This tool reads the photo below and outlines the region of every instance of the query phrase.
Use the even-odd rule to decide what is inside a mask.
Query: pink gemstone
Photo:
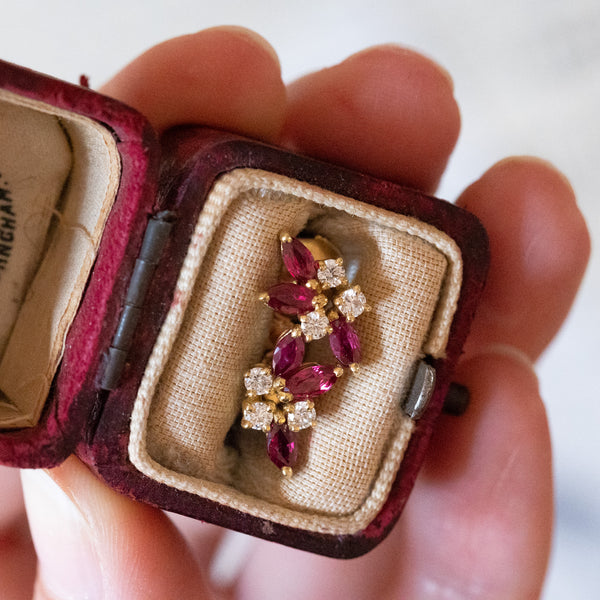
[[[300,283],[304,283],[311,279],[316,279],[318,265],[309,249],[297,238],[292,238],[291,242],[281,242],[281,249],[284,264],[290,275]]]
[[[312,301],[316,294],[315,291],[302,285],[290,283],[280,283],[271,287],[267,292],[269,296],[268,306],[280,313],[287,315],[297,315],[306,313],[314,310]]]
[[[298,369],[303,361],[305,350],[305,343],[302,336],[295,337],[289,332],[279,339],[274,350],[272,363],[274,375],[286,378]]]
[[[279,425],[274,422],[267,436],[267,449],[270,460],[280,469],[285,466],[292,467],[296,464],[298,450],[296,442],[296,433],[289,430],[287,425]]]
[[[330,346],[334,355],[343,366],[348,366],[353,363],[360,363],[361,359],[361,351],[359,338],[353,326],[343,318],[330,322],[333,330],[329,337]]]
[[[305,365],[288,378],[286,382],[286,389],[293,394],[295,400],[305,400],[322,394],[330,390],[338,378],[334,372],[334,366],[326,365]]]

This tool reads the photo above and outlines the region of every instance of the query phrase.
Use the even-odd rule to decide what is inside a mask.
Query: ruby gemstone
[[[268,306],[280,313],[287,315],[298,315],[308,313],[314,309],[312,301],[316,294],[314,290],[301,285],[290,283],[280,283],[271,287],[267,292],[269,297]]]
[[[305,349],[305,343],[302,336],[294,337],[290,331],[279,339],[274,350],[272,364],[274,375],[286,378],[298,369],[301,365],[304,357]]]
[[[353,363],[360,363],[361,359],[361,351],[359,338],[353,326],[343,318],[330,322],[333,330],[329,337],[330,346],[333,353],[339,362],[346,367]]]
[[[287,425],[280,425],[273,423],[270,430],[267,435],[267,448],[269,459],[279,468],[286,467],[293,467],[297,460],[297,456],[298,452],[296,440],[296,433],[289,430]]]
[[[297,238],[292,238],[291,242],[282,242],[281,245],[282,258],[285,266],[292,277],[301,283],[306,283],[308,280],[316,278],[318,265],[309,249]]]
[[[286,380],[286,390],[293,394],[295,400],[305,400],[325,393],[330,390],[336,381],[337,377],[334,371],[335,367],[328,365],[306,365],[302,367]]]

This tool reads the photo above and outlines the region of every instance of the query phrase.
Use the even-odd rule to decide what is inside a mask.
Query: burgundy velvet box
[[[17,288],[0,323],[0,463],[20,467],[53,467],[75,452],[106,484],[140,501],[297,548],[335,557],[353,557],[367,552],[386,536],[398,518],[414,482],[482,290],[488,263],[487,237],[478,220],[463,210],[419,192],[224,132],[189,126],[169,131],[160,144],[144,117],[122,104],[90,91],[5,63],[0,65],[0,292]],[[337,246],[365,293],[372,310],[356,320],[363,354],[360,372],[345,374],[337,390],[315,400],[318,416],[314,428],[299,433],[299,461],[292,478],[284,478],[267,459],[263,432],[240,429],[244,373],[262,358],[273,313],[256,298],[280,277],[279,231],[323,235]],[[436,374],[430,390],[421,383],[422,364]]]

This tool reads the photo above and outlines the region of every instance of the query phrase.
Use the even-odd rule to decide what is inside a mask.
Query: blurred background
[[[451,200],[496,161],[509,154],[534,154],[551,161],[571,179],[595,241],[600,240],[600,204],[597,197],[600,162],[600,5],[597,0],[470,1],[422,0],[418,3],[404,1],[306,0],[295,2],[256,0],[249,2],[229,0],[209,1],[106,0],[95,2],[56,0],[49,2],[24,0],[3,3],[0,24],[0,58],[75,82],[85,72],[94,89],[144,49],[167,38],[220,24],[238,24],[260,32],[277,50],[287,82],[311,70],[326,67],[369,45],[392,42],[412,47],[432,57],[452,73],[463,122],[461,136],[437,195]],[[600,598],[600,407],[596,373],[598,369],[597,339],[600,334],[600,258],[595,251],[581,292],[567,324],[537,366],[549,414],[554,445],[557,511],[554,550],[543,599],[550,600]]]

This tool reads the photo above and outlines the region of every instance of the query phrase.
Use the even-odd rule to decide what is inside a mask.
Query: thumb
[[[176,529],[165,515],[160,511],[138,503],[107,488],[75,457],[71,457],[62,466],[46,471],[24,471],[22,477],[26,508],[39,563],[35,594],[35,600],[59,600],[68,598],[145,600],[175,598],[209,598],[210,594],[190,551]]]

